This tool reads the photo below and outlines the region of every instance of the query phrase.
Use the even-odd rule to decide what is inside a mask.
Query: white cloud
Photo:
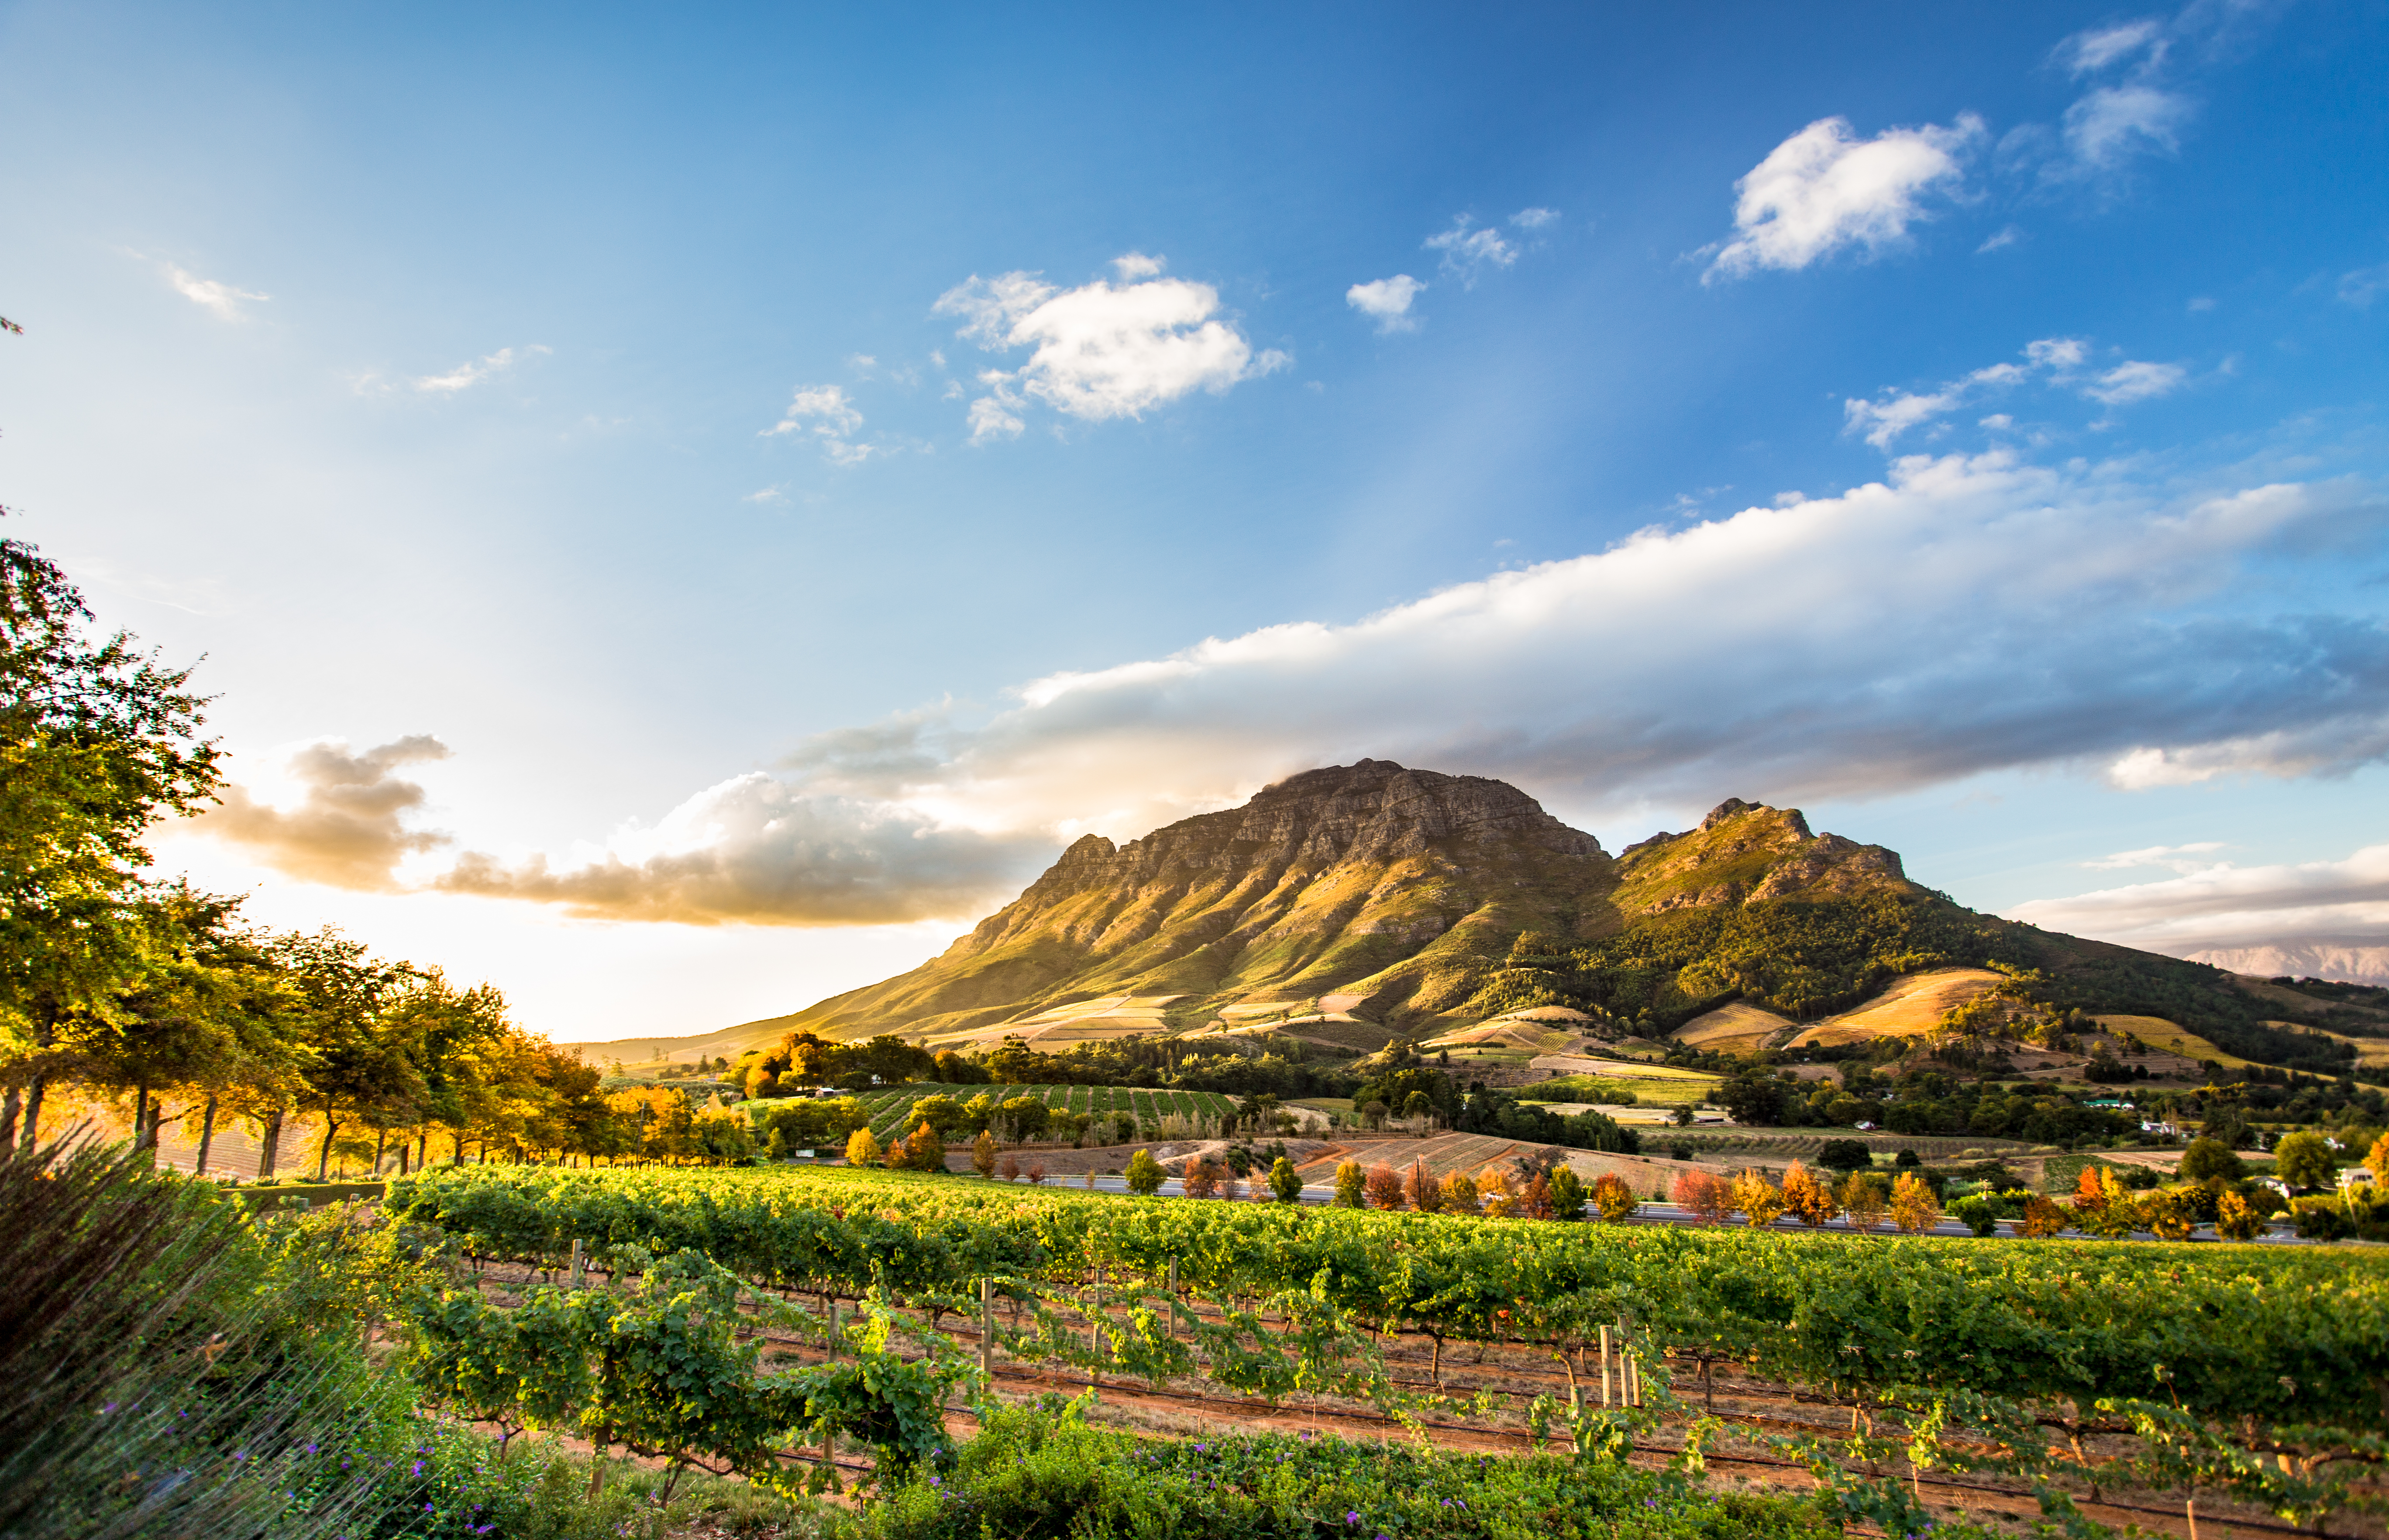
[[[1414,298],[1429,286],[1405,274],[1355,285],[1347,291],[1348,304],[1375,320],[1379,333],[1409,332],[1417,330],[1421,322],[1410,313]]]
[[[1092,829],[1127,838],[1176,817],[1230,804],[1294,770],[1368,757],[1515,780],[1578,821],[1651,805],[1700,806],[1757,784],[1775,802],[1895,793],[2006,767],[2108,767],[2121,784],[2152,757],[2183,774],[2325,774],[2389,757],[2389,632],[2372,617],[2268,607],[2281,588],[2247,581],[2252,569],[2337,561],[2389,538],[2389,498],[2359,482],[2218,486],[2196,496],[2138,481],[2127,465],[2038,467],[2005,453],[1899,460],[1883,483],[1636,535],[1605,551],[1467,581],[1353,622],[1293,621],[1108,668],[1027,681],[990,716],[950,705],[812,741],[774,776],[702,794],[663,846],[615,844],[571,883],[520,861],[458,878],[478,890],[641,912],[728,912],[747,899],[685,897],[729,871],[748,872],[721,893],[791,892],[781,910],[757,900],[749,917],[807,923],[835,908],[803,863],[821,848],[829,888],[865,872],[855,913],[966,915],[1005,893],[1055,842]]]
[[[2071,174],[2086,175],[2116,172],[2135,156],[2147,153],[2175,154],[2178,147],[2178,131],[2195,111],[2190,98],[2146,84],[2133,83],[2094,90],[2070,106],[2063,118],[2063,138],[2072,157]]]
[[[2152,399],[2172,392],[2186,378],[2187,371],[2179,364],[2129,361],[2101,375],[2096,382],[2084,388],[2085,394],[2106,404],[2116,405]]]
[[[344,739],[329,738],[301,745],[268,759],[267,775],[300,794],[293,807],[260,798],[249,785],[225,784],[218,804],[197,821],[198,832],[249,849],[270,867],[301,880],[349,889],[384,891],[398,887],[397,867],[408,855],[449,844],[446,834],[407,829],[403,821],[424,808],[425,788],[396,774],[402,766],[447,759],[451,751],[434,736],[412,735],[357,754]]]
[[[2095,870],[2121,870],[2147,866],[2159,866],[2184,872],[2202,870],[2215,863],[2184,858],[2204,856],[2226,847],[2222,842],[2197,842],[2173,846],[2159,846],[2121,852],[2080,863],[2084,868]]]
[[[511,366],[517,360],[513,348],[505,348],[480,359],[467,362],[444,374],[416,377],[411,382],[417,391],[435,394],[455,394]],[[540,344],[524,349],[524,356],[551,353],[551,349]]]
[[[1112,265],[1120,280],[1131,282],[1155,276],[1163,272],[1166,266],[1166,259],[1139,252],[1131,252],[1113,260]]]
[[[689,798],[651,827],[632,824],[560,870],[538,853],[511,860],[479,852],[467,853],[432,885],[443,891],[549,903],[584,918],[685,923],[879,924],[972,913],[1009,882],[1024,858],[1033,859],[1043,841],[947,828],[908,808],[801,794],[771,775],[754,772],[725,781]]]
[[[2169,879],[2059,898],[2034,900],[2009,910],[2010,917],[2050,928],[2178,955],[2208,948],[2262,947],[2313,948],[2319,937],[2344,944],[2389,941],[2389,845],[2375,845],[2339,860],[2240,867],[2228,862],[2204,863]]]
[[[1219,295],[1210,286],[1171,277],[1113,284],[1101,280],[1067,291],[1043,283],[1033,274],[1016,272],[986,280],[976,275],[939,298],[932,312],[962,319],[958,334],[991,350],[1032,348],[1032,356],[1017,369],[981,374],[993,391],[972,404],[970,415],[974,442],[1020,432],[1022,409],[1031,398],[1083,421],[1131,417],[1199,389],[1220,394],[1237,383],[1288,366],[1290,356],[1271,349],[1257,354],[1237,328],[1218,317]],[[1132,253],[1119,260],[1122,274],[1157,270],[1157,260]]]
[[[2359,309],[2368,309],[2376,298],[2389,290],[2389,263],[2350,272],[2342,275],[2336,286],[2337,299]]]
[[[2162,23],[2147,18],[2135,21],[2084,31],[2069,37],[2060,44],[2054,55],[2075,75],[2094,73],[2114,63],[2148,51],[2163,55]]]
[[[1467,215],[1457,215],[1451,229],[1425,239],[1424,248],[1441,253],[1441,270],[1459,278],[1464,287],[1473,288],[1480,274],[1487,268],[1505,269],[1514,264],[1519,252],[1493,228],[1471,229],[1472,222]]]
[[[862,428],[865,419],[838,384],[799,387],[781,421],[761,432],[764,437],[810,431],[828,459],[840,465],[859,465],[879,451],[875,445],[852,442],[852,436]]]
[[[2017,244],[2023,239],[2023,233],[2019,227],[2012,223],[2005,226],[1985,240],[1976,249],[1976,254],[1984,254]]]
[[[1559,210],[1539,207],[1531,207],[1521,210],[1512,216],[1510,223],[1522,229],[1532,230],[1543,228],[1559,221],[1561,217]]]
[[[1871,140],[1859,140],[1847,121],[1838,117],[1817,121],[1785,141],[1737,183],[1736,235],[1718,248],[1703,282],[1741,275],[1760,268],[1796,270],[1853,245],[1873,256],[1904,241],[1910,225],[1929,217],[1923,200],[1937,190],[1954,190],[1964,177],[1960,157],[1983,132],[1979,119],[1963,114],[1953,126],[1888,130]]]
[[[227,321],[237,321],[247,318],[241,307],[243,301],[268,302],[270,295],[240,289],[219,281],[200,278],[175,265],[163,263],[163,271],[171,286],[179,293]]]

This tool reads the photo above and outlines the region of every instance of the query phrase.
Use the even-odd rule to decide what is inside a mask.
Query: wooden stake
[[[1600,1344],[1602,1405],[1605,1409],[1612,1405],[1611,1374],[1611,1327],[1604,1325],[1600,1328]]]
[[[983,1277],[979,1284],[979,1297],[981,1315],[980,1370],[991,1382],[994,1340],[990,1280]]]
[[[576,1290],[583,1288],[585,1263],[583,1241],[576,1237],[573,1242],[570,1267],[570,1287]]]

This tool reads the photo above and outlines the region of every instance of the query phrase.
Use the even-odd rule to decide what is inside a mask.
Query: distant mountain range
[[[1292,776],[1236,808],[1186,819],[1121,846],[1093,834],[1080,839],[1019,897],[922,967],[796,1012],[697,1037],[588,1045],[596,1055],[635,1061],[736,1053],[798,1027],[844,1040],[891,1031],[932,1047],[985,1046],[1015,1033],[1048,1046],[1132,1034],[1263,1030],[1299,1018],[1307,1035],[1364,1050],[1399,1037],[1424,1038],[1509,1011],[1557,1003],[1654,1037],[1724,1003],[1741,999],[1799,1021],[1848,1006],[1921,967],[2003,965],[2038,971],[2043,996],[2089,1010],[2165,1016],[2245,1056],[2279,1063],[2302,1051],[2228,972],[1979,915],[1908,879],[1896,852],[1809,829],[1799,812],[1730,798],[1692,832],[1659,834],[1614,856],[1508,783],[1366,760]]]
[[[2189,961],[2204,963],[2238,974],[2265,977],[2290,975],[2389,987],[2389,947],[2354,943],[2341,944],[2319,941],[2268,946],[2205,948],[2186,954]]]

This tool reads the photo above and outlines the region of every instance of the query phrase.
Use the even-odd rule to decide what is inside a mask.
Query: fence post
[[[573,1242],[570,1268],[570,1287],[577,1291],[584,1286],[585,1259],[583,1242],[577,1237]]]
[[[1600,1328],[1601,1390],[1603,1406],[1607,1409],[1612,1404],[1611,1373],[1611,1327],[1605,1324]]]
[[[979,1293],[981,1334],[979,1356],[981,1372],[990,1381],[991,1388],[994,1343],[990,1280],[983,1276],[979,1282]]]
[[[830,1304],[828,1330],[826,1335],[825,1361],[834,1361],[837,1356],[838,1342],[841,1321],[842,1305],[834,1299]]]
[[[1179,1333],[1179,1267],[1177,1259],[1173,1257],[1168,1263],[1167,1288],[1169,1298],[1169,1329],[1173,1341]]]

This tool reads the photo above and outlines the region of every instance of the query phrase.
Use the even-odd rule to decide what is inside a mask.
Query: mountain
[[[2066,1008],[2166,1018],[2248,1058],[2334,1070],[2349,1054],[2344,1044],[2275,1024],[2296,1014],[2255,997],[2221,970],[1981,916],[1909,880],[1895,851],[1810,830],[1800,811],[1729,798],[1692,831],[1656,835],[1613,856],[1508,783],[1366,760],[1292,776],[1236,808],[1189,818],[1119,846],[1094,834],[1080,839],[1016,898],[920,968],[792,1013],[671,1043],[671,1057],[736,1052],[798,1028],[841,1040],[890,1032],[933,1047],[987,1046],[1015,1033],[1045,1046],[1136,1034],[1279,1029],[1362,1051],[1401,1037],[1423,1039],[1516,1012],[1577,1022],[1593,1036],[1660,1037],[1736,1001],[1795,1024],[1820,1021],[1879,996],[1895,979],[1934,969],[1999,967],[2030,972],[2037,995]],[[596,1048],[645,1059],[654,1038]]]
[[[2389,986],[2389,947],[2354,942],[2307,941],[2253,947],[2216,948],[2187,953],[2187,958],[2238,974],[2268,978],[2280,976],[2307,977],[2376,986]]]

